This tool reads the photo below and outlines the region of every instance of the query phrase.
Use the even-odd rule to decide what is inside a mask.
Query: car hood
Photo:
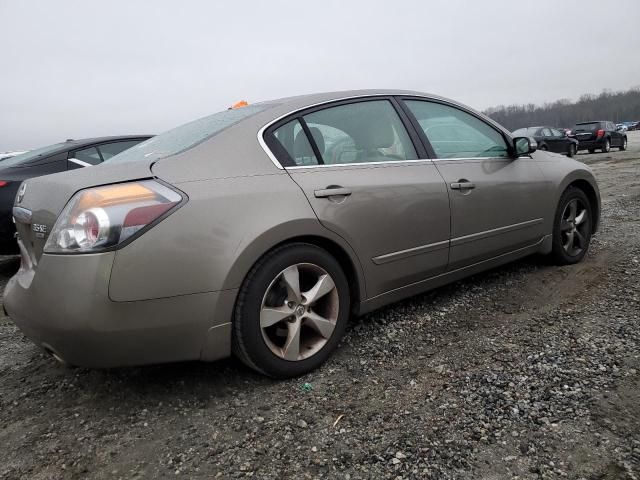
[[[86,188],[108,184],[153,177],[151,170],[152,160],[126,163],[108,163],[93,167],[74,170],[24,180],[23,185],[18,192],[14,206],[29,211],[24,215],[14,215],[16,219],[16,227],[26,249],[26,253],[35,264],[40,257],[47,237],[60,213],[72,196],[78,191]],[[35,223],[44,227],[47,233],[44,237],[35,235],[32,227]]]

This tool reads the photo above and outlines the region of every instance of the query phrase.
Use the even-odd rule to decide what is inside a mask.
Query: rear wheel
[[[588,251],[592,230],[592,210],[587,196],[582,190],[570,186],[562,195],[557,208],[554,220],[552,255],[557,263],[562,265],[578,263],[582,260]]]
[[[610,141],[609,139],[605,139],[604,146],[603,144],[602,151],[603,153],[607,153],[609,152],[611,148]]]
[[[595,153],[595,149],[594,148],[590,148],[589,147],[588,152],[591,154]]]
[[[568,154],[567,152],[568,157],[572,157],[576,155],[577,151],[576,146],[573,142],[569,145]]]
[[[347,279],[339,264],[328,252],[312,244],[296,243],[278,248],[264,256],[252,269],[241,287],[234,316],[233,343],[234,353],[249,366],[273,378],[286,378],[301,375],[320,366],[329,356],[336,347],[345,330],[350,310],[349,289]]]
[[[627,146],[627,139],[625,136],[622,141],[622,143],[619,149],[621,151],[622,151],[626,150]]]
[[[539,148],[539,150],[546,151],[548,150],[547,146],[543,144],[543,146],[542,144]]]

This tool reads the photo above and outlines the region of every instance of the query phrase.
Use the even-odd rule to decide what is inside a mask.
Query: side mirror
[[[517,137],[513,139],[513,148],[516,156],[521,156],[528,155],[536,151],[537,147],[537,142],[533,138],[529,137]]]

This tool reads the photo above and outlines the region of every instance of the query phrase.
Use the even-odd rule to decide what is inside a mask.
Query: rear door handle
[[[348,196],[352,193],[350,189],[336,186],[337,187],[329,187],[325,189],[314,190],[314,194],[316,198],[325,198],[335,196]]]
[[[460,182],[455,182],[450,184],[451,189],[460,190],[466,190],[473,189],[476,187],[475,183],[467,181],[458,181]]]

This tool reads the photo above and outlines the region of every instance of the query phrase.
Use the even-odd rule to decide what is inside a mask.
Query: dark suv
[[[18,245],[14,237],[16,231],[12,216],[12,209],[17,192],[23,180],[35,177],[99,164],[149,138],[149,134],[132,136],[103,137],[80,140],[68,140],[64,142],[37,149],[18,155],[0,162],[0,255],[18,253]]]
[[[587,150],[593,154],[597,148],[604,152],[609,152],[611,147],[616,147],[620,150],[626,150],[627,144],[627,137],[625,133],[618,130],[615,124],[610,121],[593,121],[577,123],[572,130],[572,136],[578,140],[578,150]]]

